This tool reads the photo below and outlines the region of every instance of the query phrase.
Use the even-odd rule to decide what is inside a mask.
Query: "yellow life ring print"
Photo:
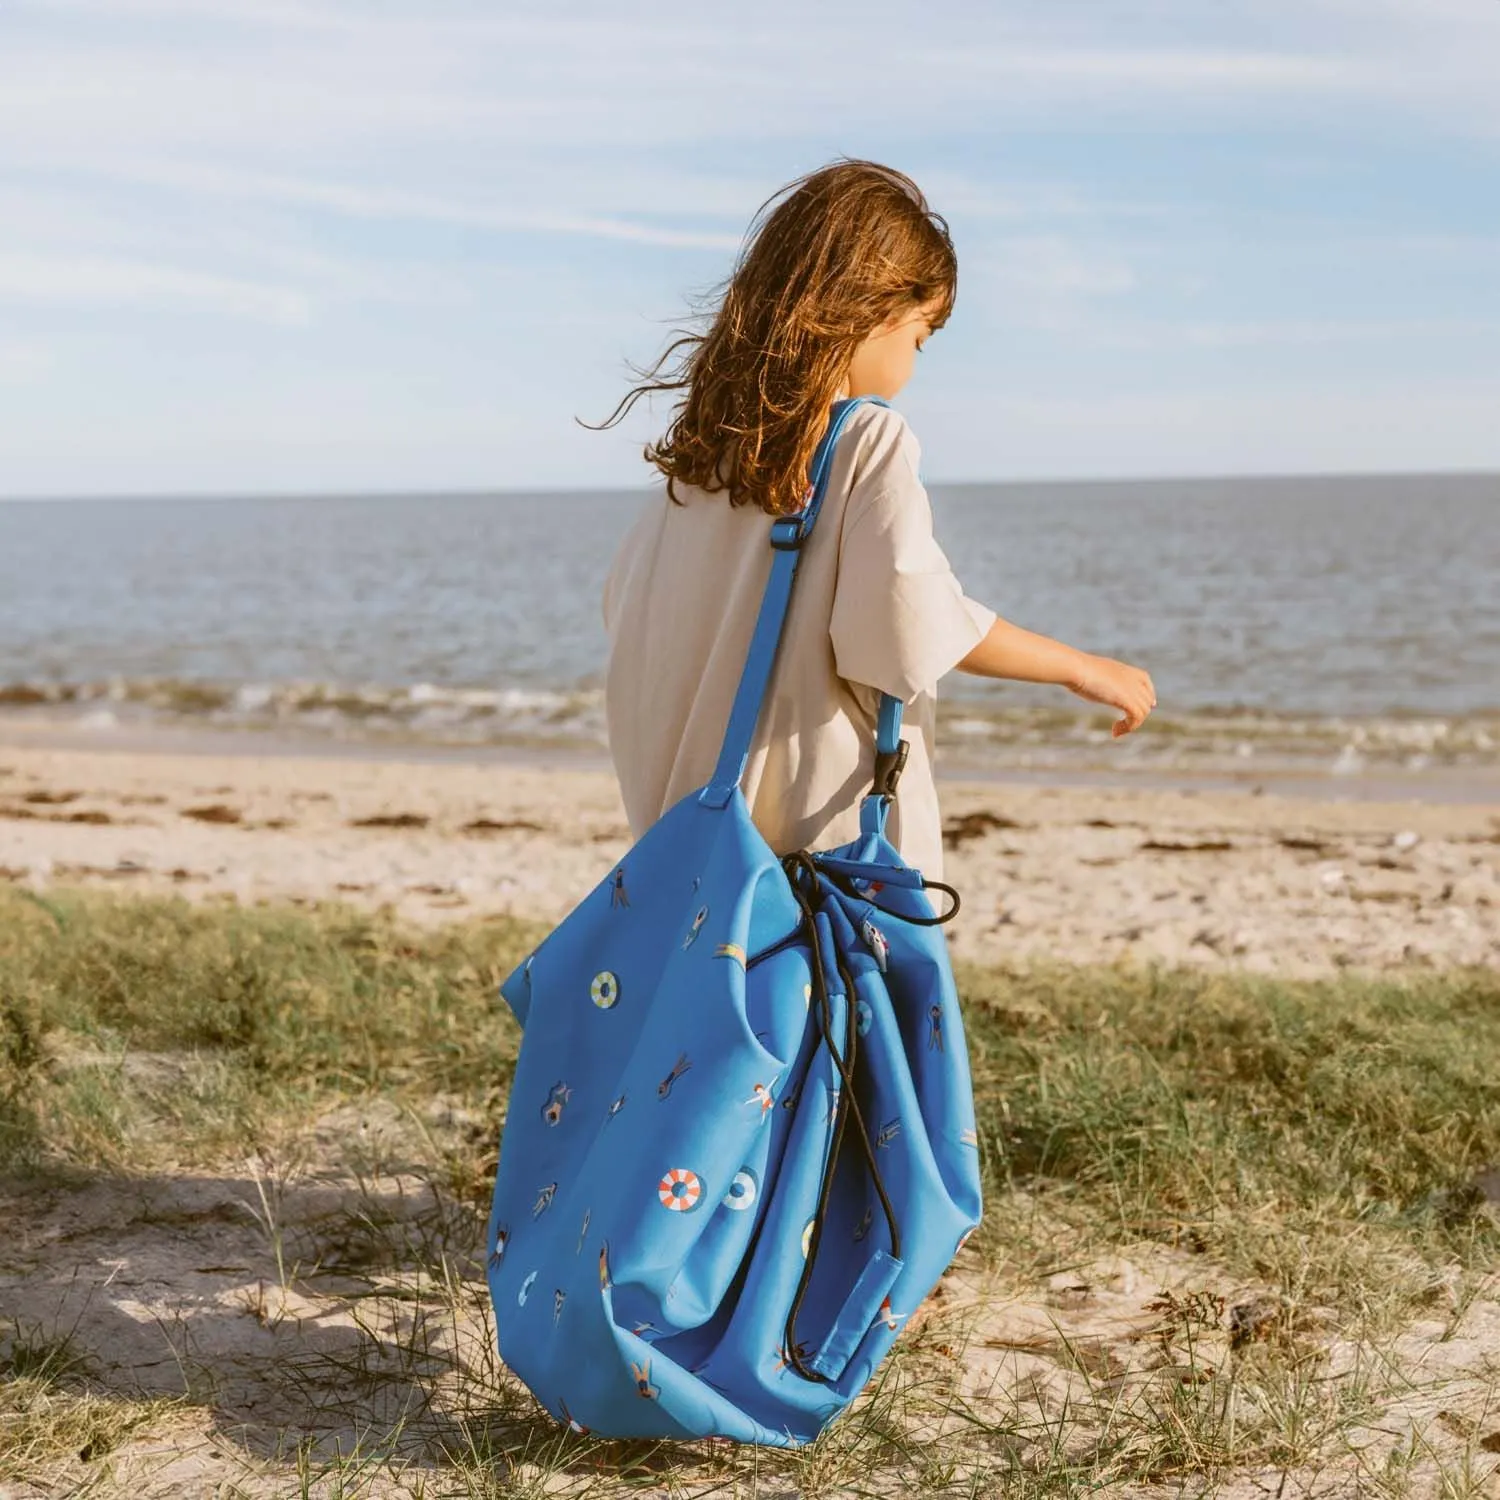
[[[804,1260],[809,1255],[815,1222],[814,1218],[808,1220],[803,1232],[801,1242],[801,1249]]]
[[[746,953],[743,946],[735,943],[724,943],[716,947],[714,956],[729,958],[739,963],[742,967],[746,965]]]
[[[615,1005],[619,996],[619,986],[617,978],[612,971],[602,971],[594,977],[591,986],[591,994],[594,1004],[601,1009],[609,1009]]]
[[[694,1208],[702,1196],[702,1184],[697,1175],[688,1169],[672,1169],[663,1176],[658,1185],[659,1198],[664,1207],[684,1213]]]

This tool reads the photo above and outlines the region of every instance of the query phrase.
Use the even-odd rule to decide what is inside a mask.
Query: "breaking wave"
[[[1497,766],[1500,756],[1500,708],[1459,715],[1308,716],[1238,708],[1205,708],[1173,715],[1157,709],[1143,732],[1114,743],[1109,729],[1117,714],[1087,705],[989,704],[967,696],[938,701],[938,743],[944,766],[952,770],[1083,766],[1240,771],[1283,768],[1317,769],[1336,777],[1363,772]],[[607,750],[602,688],[595,681],[564,689],[526,686],[468,687],[299,681],[227,683],[204,680],[116,678],[75,682],[21,681],[0,685],[0,714],[108,729],[113,727],[189,724],[244,730],[290,731],[348,741],[468,746]]]

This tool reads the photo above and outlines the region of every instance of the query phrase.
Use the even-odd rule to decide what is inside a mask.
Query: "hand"
[[[1122,711],[1126,717],[1113,723],[1111,733],[1115,739],[1138,728],[1156,704],[1155,690],[1150,677],[1144,670],[1106,657],[1082,653],[1078,674],[1064,684],[1072,692],[1090,701],[1102,703]]]

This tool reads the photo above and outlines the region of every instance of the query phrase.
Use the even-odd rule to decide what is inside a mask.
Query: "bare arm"
[[[1120,710],[1126,715],[1111,728],[1114,738],[1130,732],[1143,722],[1157,701],[1150,676],[1142,669],[1112,659],[1083,652],[1060,641],[1029,631],[998,617],[984,639],[956,665],[958,670],[981,676],[1059,685],[1082,697]]]

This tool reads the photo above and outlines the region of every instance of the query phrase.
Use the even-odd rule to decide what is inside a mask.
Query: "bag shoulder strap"
[[[860,396],[836,403],[832,409],[829,425],[814,454],[810,472],[810,496],[802,512],[774,519],[770,528],[773,562],[713,776],[698,795],[701,803],[715,807],[725,807],[743,778],[751,743],[780,642],[802,546],[813,529],[827,489],[836,443],[852,414],[865,400],[885,407],[890,404],[878,396]],[[899,739],[903,706],[900,699],[882,693],[878,722],[876,790],[888,797],[893,790],[905,747]]]

